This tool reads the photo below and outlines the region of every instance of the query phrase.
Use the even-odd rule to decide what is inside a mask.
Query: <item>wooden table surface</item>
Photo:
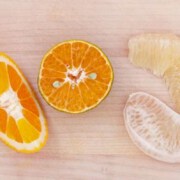
[[[127,57],[128,51],[127,43],[129,38],[137,34],[147,32],[169,32],[180,34],[180,1],[175,0],[80,0],[0,0],[0,50],[10,55],[18,64],[28,79],[35,91],[48,119],[49,137],[47,144],[39,153],[29,155],[16,153],[0,142],[0,180],[8,180],[15,179],[19,180],[34,179],[52,180],[57,179],[64,180],[68,179],[111,180],[180,180],[180,164],[169,164],[156,161],[143,154],[132,142],[129,137],[124,126],[123,115],[123,109],[128,96],[130,93],[138,91],[145,91],[159,98],[173,108],[166,86],[162,81],[151,74],[135,67],[131,65]],[[114,68],[115,78],[112,90],[108,97],[96,108],[88,112],[77,115],[73,115],[59,112],[47,105],[40,95],[37,86],[37,80],[40,63],[43,56],[47,50],[57,43],[68,39],[83,39],[94,43],[102,48],[109,58]]]

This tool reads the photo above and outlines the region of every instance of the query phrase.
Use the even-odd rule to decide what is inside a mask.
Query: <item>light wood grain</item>
[[[163,82],[144,70],[133,67],[129,62],[127,56],[128,52],[127,45],[128,39],[132,36],[140,33],[149,32],[169,32],[180,34],[180,1],[176,0],[153,0],[149,1],[141,0],[61,0],[41,0],[37,1],[33,0],[0,0],[0,50],[10,55],[18,64],[28,79],[36,93],[48,119],[49,137],[47,144],[41,152],[31,155],[25,155],[14,152],[1,143],[0,146],[0,179],[84,179],[105,179],[109,180],[113,179],[134,180],[145,179],[149,180],[154,179],[163,180],[167,179],[180,180],[180,164],[173,165],[159,162],[148,157],[136,148],[129,138],[124,126],[123,117],[123,109],[126,101],[129,94],[136,91],[144,91],[156,96],[173,108],[167,89]],[[41,60],[46,51],[58,42],[68,39],[83,39],[94,43],[101,47],[109,58],[114,68],[115,78],[112,90],[108,97],[96,108],[86,113],[76,115],[72,115],[59,112],[47,105],[40,95],[37,86],[37,82],[38,72]]]

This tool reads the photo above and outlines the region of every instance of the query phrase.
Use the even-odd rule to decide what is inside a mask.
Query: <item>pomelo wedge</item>
[[[130,95],[126,103],[124,110],[124,115],[125,125],[129,134],[129,135],[132,140],[137,146],[139,148],[146,154],[156,159],[161,161],[173,163],[180,162],[180,115],[174,111],[165,104],[158,99],[153,96],[143,92],[138,92]]]

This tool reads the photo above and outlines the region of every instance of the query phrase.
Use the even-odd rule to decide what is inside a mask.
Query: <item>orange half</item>
[[[47,138],[47,130],[46,121],[42,111],[27,82],[22,73],[12,59],[6,55],[0,52],[0,139],[8,145],[17,151],[26,153],[30,153],[35,152],[41,149],[45,143]]]
[[[113,77],[113,72],[111,64],[106,56],[99,48],[92,44],[84,41],[76,40],[69,40],[61,43],[52,48],[44,57],[40,68],[39,79],[39,88],[42,95],[47,102],[52,106],[57,109],[61,111],[72,113],[78,113],[86,111],[95,107],[106,97],[110,90],[112,85]]]

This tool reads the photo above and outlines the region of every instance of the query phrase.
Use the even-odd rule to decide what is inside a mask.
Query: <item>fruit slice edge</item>
[[[38,139],[35,140],[30,143],[24,143],[26,142],[20,143],[19,143],[8,137],[7,136],[7,135],[2,132],[0,132],[0,139],[6,144],[13,149],[19,152],[27,153],[31,153],[39,151],[45,144],[47,140],[48,133],[47,132],[47,127],[46,120],[42,111],[31,88],[26,79],[17,65],[9,56],[4,53],[0,52],[0,61],[5,63],[5,64],[10,66],[13,67],[18,74],[21,78],[21,81],[25,84],[33,99],[40,114],[39,117],[41,123],[42,129],[41,133]]]

